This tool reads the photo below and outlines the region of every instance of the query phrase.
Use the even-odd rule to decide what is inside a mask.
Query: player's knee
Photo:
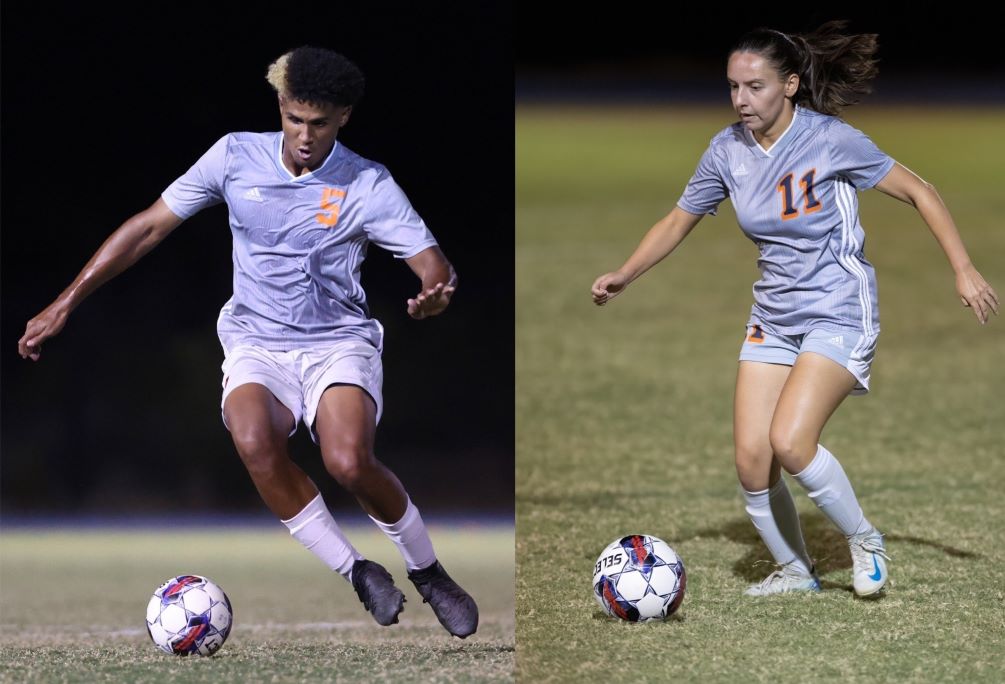
[[[735,464],[738,478],[742,487],[748,491],[758,491],[765,488],[772,464],[772,453],[769,445],[760,443],[752,443],[748,444],[738,443],[735,446]]]
[[[735,457],[735,461],[738,468],[762,465],[766,467],[771,463],[773,453],[770,443],[762,437],[759,439],[736,439],[734,443]]]
[[[371,451],[361,443],[349,443],[340,444],[325,450],[324,457],[325,466],[329,473],[344,487],[351,492],[356,490],[366,479],[370,472],[376,465],[376,461]]]
[[[267,475],[274,471],[287,458],[284,439],[259,425],[250,425],[232,429],[232,437],[238,452],[249,473],[253,475]]]
[[[770,441],[773,454],[788,472],[796,472],[802,468],[797,467],[804,461],[807,454],[815,451],[816,439],[807,439],[788,426],[783,425],[777,426],[773,425],[770,432]]]

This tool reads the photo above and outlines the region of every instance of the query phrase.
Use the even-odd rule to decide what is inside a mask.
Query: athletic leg
[[[775,406],[791,369],[786,365],[748,361],[739,361],[734,400],[734,435],[735,463],[740,484],[747,491],[768,490],[780,477],[780,465],[774,458],[769,437],[769,430]]]
[[[373,448],[376,425],[376,406],[370,395],[356,385],[337,384],[328,387],[322,395],[318,406],[315,426],[326,467],[331,475],[356,498],[374,521],[398,547],[406,563],[410,580],[433,609],[439,621],[451,634],[463,638],[476,631],[478,618],[477,606],[471,597],[452,580],[436,559],[429,536],[418,510],[411,502],[397,477],[375,458]]]
[[[346,490],[356,498],[369,516],[382,523],[394,523],[404,516],[409,502],[406,492],[397,477],[376,459],[373,448],[376,428],[376,406],[368,394],[356,385],[332,385],[323,392],[317,409],[315,427],[326,469]]]
[[[815,353],[804,353],[799,355],[779,398],[771,424],[770,439],[773,452],[784,468],[809,490],[811,498],[847,537],[869,528],[843,471],[830,454],[818,444],[824,425],[855,384],[855,379],[848,371],[827,358]],[[825,462],[834,464],[827,468],[827,481],[807,481],[807,476],[817,471]]]
[[[295,417],[266,386],[256,383],[246,383],[234,388],[225,399],[224,414],[237,450],[263,500],[288,528],[293,536],[332,569],[349,579],[354,560],[363,558],[352,546],[339,529],[313,482],[288,456],[288,437],[295,424]]]
[[[790,371],[786,365],[741,360],[738,371],[734,404],[734,440],[737,471],[746,504],[745,509],[757,531],[782,570],[772,574],[763,582],[748,589],[747,595],[761,595],[803,590],[817,590],[819,585],[813,574],[812,565],[805,547],[794,502],[780,472],[781,468],[773,454],[769,438],[769,432],[775,405]]]
[[[812,352],[799,354],[779,398],[771,424],[770,439],[775,456],[803,487],[822,512],[849,538],[854,564],[854,585],[858,595],[871,595],[880,591],[887,581],[885,554],[881,536],[864,516],[847,476],[840,464],[819,442],[824,425],[857,382],[849,371],[825,356]]]
[[[294,417],[290,410],[279,401],[266,386],[255,383],[247,383],[234,388],[227,396],[224,407],[224,415],[236,448],[262,498],[272,511],[281,519],[292,518],[317,496],[318,490],[307,476],[290,458],[288,452],[288,437],[294,426]]]

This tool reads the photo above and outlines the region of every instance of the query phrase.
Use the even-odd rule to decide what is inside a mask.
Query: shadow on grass
[[[729,540],[749,547],[746,553],[733,564],[732,569],[734,575],[750,582],[761,581],[773,568],[773,560],[750,521],[741,517],[716,528],[705,528],[680,538],[681,542],[702,537],[723,537]],[[801,515],[804,539],[810,554],[816,564],[818,574],[825,575],[833,571],[850,570],[852,563],[846,538],[834,526],[830,521],[820,514]],[[978,559],[983,557],[978,554],[959,549],[934,541],[912,536],[891,533],[884,535],[889,550],[893,548],[894,555],[897,543],[908,543],[928,547],[955,558]],[[851,592],[851,586],[824,581],[823,586],[829,588],[841,588]]]

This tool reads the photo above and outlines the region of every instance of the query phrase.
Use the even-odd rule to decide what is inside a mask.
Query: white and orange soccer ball
[[[193,654],[204,656],[212,655],[221,647],[229,635],[233,622],[233,612],[229,599],[220,587],[205,577],[194,575],[182,575],[168,580],[159,586],[148,603],[146,618],[147,631],[156,646],[167,653],[182,656]]]
[[[679,608],[683,600],[686,587],[686,574],[682,560],[668,544],[659,538],[647,535],[630,535],[615,540],[604,549],[597,561],[593,579],[594,596],[603,609],[610,615],[632,623],[666,619]]]

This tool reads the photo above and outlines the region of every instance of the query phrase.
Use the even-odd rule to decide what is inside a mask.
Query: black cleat
[[[440,623],[449,633],[463,639],[475,632],[478,625],[478,608],[473,600],[446,572],[438,561],[424,569],[409,571],[408,577],[423,598],[423,603],[429,603]]]
[[[353,565],[351,575],[353,587],[367,611],[371,613],[378,624],[387,626],[398,622],[398,615],[403,609],[404,595],[393,583],[393,578],[385,568],[376,562],[365,560],[356,560]]]

